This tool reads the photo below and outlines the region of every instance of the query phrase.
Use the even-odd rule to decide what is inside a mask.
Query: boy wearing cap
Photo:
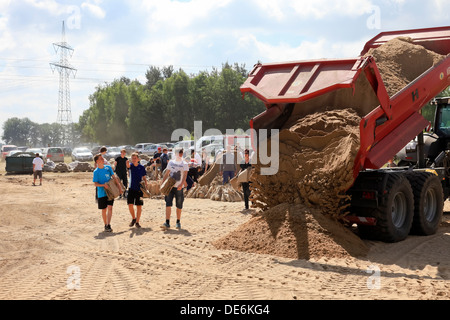
[[[162,148],[158,146],[158,150],[154,155],[152,161],[152,165],[151,163],[150,167],[153,172],[154,169],[155,173],[154,176],[156,181],[157,180],[159,179],[159,172],[158,168],[161,167],[161,162]]]

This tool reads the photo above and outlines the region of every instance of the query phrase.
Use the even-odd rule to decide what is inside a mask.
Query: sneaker
[[[170,226],[166,221],[161,227],[161,228],[166,230],[170,228]]]
[[[136,223],[136,219],[133,219],[129,225],[129,227],[133,227]]]
[[[136,227],[137,228],[141,228],[140,224],[139,224],[137,221],[135,225]]]
[[[106,226],[108,227],[108,232],[113,232],[112,227],[111,229],[111,225]]]
[[[176,225],[176,229],[179,229],[177,230],[181,229],[181,225],[180,222],[177,222]]]

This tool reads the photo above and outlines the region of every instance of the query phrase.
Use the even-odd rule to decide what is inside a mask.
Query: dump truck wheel
[[[407,178],[401,174],[393,173],[389,175],[386,185],[387,194],[385,199],[379,207],[373,210],[371,216],[376,218],[377,222],[375,226],[358,226],[359,230],[362,237],[377,240],[388,242],[396,242],[404,240],[408,235],[410,231],[413,219],[414,209],[414,200],[412,188]]]
[[[431,235],[436,233],[442,218],[443,213],[444,197],[441,183],[438,177],[432,173],[424,172],[415,172],[407,174],[407,177],[413,190],[415,206],[413,222],[411,230],[411,234],[422,235]]]

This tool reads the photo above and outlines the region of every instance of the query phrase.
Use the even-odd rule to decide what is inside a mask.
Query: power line
[[[81,60],[71,60],[75,63],[89,65],[112,65],[135,66],[143,66],[148,67],[152,66],[161,68],[165,67],[172,66],[176,68],[219,68],[218,66],[206,65],[202,65],[180,64],[156,64],[148,62],[148,63],[127,62],[115,61],[107,61],[95,62],[89,61],[89,62]],[[20,58],[8,58],[0,57],[0,60],[20,62],[28,61],[29,62],[46,62],[49,61],[44,58],[40,59]]]

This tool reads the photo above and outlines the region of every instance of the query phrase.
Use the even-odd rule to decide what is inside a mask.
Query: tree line
[[[194,129],[194,121],[202,121],[203,131],[214,128],[224,132],[228,129],[249,129],[250,119],[265,110],[264,104],[259,100],[249,95],[243,97],[240,91],[240,87],[247,78],[248,73],[244,66],[224,64],[221,70],[214,69],[210,72],[202,71],[195,75],[188,75],[181,69],[175,72],[172,67],[159,68],[152,66],[146,72],[146,83],[142,84],[137,80],[131,81],[127,78],[123,78],[98,86],[93,94],[89,96],[90,106],[80,117],[78,125],[82,139],[108,145],[134,144],[140,142],[156,142],[170,141],[172,133],[175,129],[185,129],[192,133]]]
[[[19,146],[37,147],[56,146],[65,146],[69,144],[77,143],[81,141],[81,134],[77,128],[76,123],[72,126],[68,125],[63,125],[56,123],[49,123],[39,124],[32,121],[28,118],[21,118],[13,117],[4,122],[2,140],[7,144],[11,144]]]
[[[112,82],[98,85],[95,90],[89,97],[89,106],[80,117],[78,122],[69,127],[54,123],[37,124],[28,118],[10,118],[4,123],[2,140],[7,144],[26,146],[74,146],[85,143],[112,145],[134,144],[140,142],[155,142],[170,141],[172,132],[180,128],[193,132],[194,128],[194,121],[202,121],[203,130],[214,128],[224,132],[228,129],[248,129],[250,119],[266,109],[262,102],[250,95],[242,96],[239,88],[247,78],[248,72],[243,65],[224,63],[221,70],[214,69],[210,72],[204,71],[194,75],[189,75],[181,69],[175,72],[173,66],[160,68],[152,66],[145,72],[146,83],[142,84],[138,81],[123,77]]]

